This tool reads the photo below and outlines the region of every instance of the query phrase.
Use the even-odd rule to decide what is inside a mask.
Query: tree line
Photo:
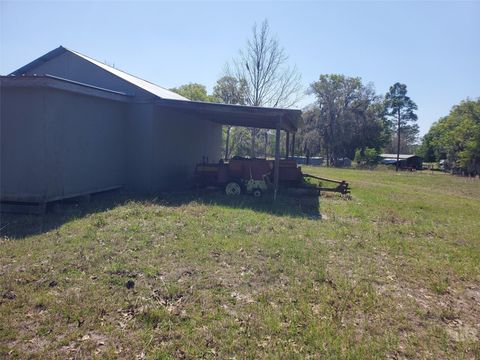
[[[417,140],[419,130],[416,124],[417,117],[415,113],[417,106],[407,95],[407,88],[405,84],[395,83],[385,95],[377,94],[372,83],[365,84],[360,77],[351,77],[340,74],[321,74],[317,80],[311,83],[307,90],[302,89],[301,77],[296,67],[288,65],[288,56],[276,37],[271,33],[267,20],[259,26],[254,25],[251,36],[246,45],[232,61],[227,63],[220,79],[216,83],[210,95],[204,85],[195,83],[186,84],[172,90],[192,100],[255,106],[290,108],[296,106],[306,93],[314,95],[317,100],[303,109],[303,125],[297,132],[295,154],[309,156],[324,156],[328,165],[335,166],[338,159],[347,157],[351,159],[355,158],[360,162],[382,151],[397,153],[411,153]],[[274,149],[273,133],[268,130],[237,127],[224,127],[224,155],[227,159],[232,155],[256,157],[268,157],[273,155]]]
[[[428,132],[423,138],[418,154],[424,158],[424,161],[433,162],[437,162],[442,161],[446,171],[447,170],[465,175],[475,176],[480,174],[480,98],[475,100],[467,99],[454,106],[448,115],[439,119],[437,122],[433,124]]]

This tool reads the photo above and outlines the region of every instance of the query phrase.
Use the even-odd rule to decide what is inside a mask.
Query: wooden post
[[[276,200],[279,182],[279,175],[280,159],[280,155],[281,125],[281,121],[280,118],[277,122],[276,127],[275,149],[274,173],[274,201]]]
[[[401,124],[400,122],[401,118],[400,113],[400,109],[398,109],[398,119],[397,138],[397,153],[396,170],[398,173],[399,169],[400,161],[399,157],[400,153],[400,140]]]
[[[285,158],[288,159],[289,157],[290,147],[289,149],[290,145],[290,135],[288,131],[286,133],[286,143]]]
[[[294,133],[296,132],[292,133],[292,143],[291,156],[294,157],[295,157],[295,137],[296,133]]]
[[[268,147],[268,130],[265,130],[264,136],[265,138],[264,151],[265,159],[267,159]]]
[[[231,126],[227,126],[226,144],[225,151],[225,160],[228,160],[229,156],[229,144],[230,136]]]

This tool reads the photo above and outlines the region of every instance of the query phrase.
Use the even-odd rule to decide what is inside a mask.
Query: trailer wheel
[[[239,183],[233,181],[228,183],[227,184],[225,187],[225,192],[227,196],[239,196],[241,193],[241,187]]]
[[[254,189],[252,193],[253,196],[257,198],[258,198],[262,197],[263,193],[262,190],[257,188],[258,189]]]

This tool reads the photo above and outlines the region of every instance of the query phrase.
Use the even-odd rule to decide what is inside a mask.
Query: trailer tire
[[[254,189],[252,192],[252,195],[257,198],[259,198],[263,196],[263,194],[262,190],[257,188],[258,189]]]
[[[227,196],[238,196],[242,193],[242,189],[239,183],[235,181],[230,181],[232,182],[228,182],[225,187],[225,192]]]

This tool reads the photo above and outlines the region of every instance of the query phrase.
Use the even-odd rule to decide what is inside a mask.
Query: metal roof
[[[154,102],[163,107],[168,107],[180,111],[193,112],[198,116],[203,119],[215,122],[223,125],[227,125],[248,127],[270,129],[276,129],[278,123],[282,130],[290,132],[296,132],[301,125],[302,119],[300,110],[277,108],[258,107],[215,103],[192,101],[185,101],[161,99]]]
[[[73,92],[80,94],[105,98],[118,101],[130,101],[132,95],[86,84],[50,75],[36,75],[34,76],[29,75],[25,76],[0,76],[0,87],[3,88],[13,87],[20,88],[44,87],[56,89]]]
[[[152,83],[105,64],[73,50],[68,49],[62,46],[55,49],[35,60],[11,73],[10,75],[19,76],[24,74],[30,70],[66,52],[70,52],[114,75],[156,96],[164,99],[181,100],[188,101],[188,99],[176,93]]]
[[[397,154],[381,154],[380,157],[388,159],[397,159]],[[410,154],[400,154],[399,157],[399,159],[408,159],[416,156],[418,155]]]
[[[107,65],[80,53],[61,47],[53,50],[28,64],[11,73],[10,76],[20,76],[26,73],[44,63],[66,52],[72,53],[114,75],[160,98],[156,100],[156,104],[176,109],[180,111],[193,111],[204,119],[227,125],[253,127],[258,128],[275,129],[279,124],[282,130],[293,132],[297,131],[302,122],[301,114],[300,110],[246,106],[203,102],[192,101],[171,91]],[[48,75],[47,76],[51,78],[67,82],[70,80]],[[88,84],[71,81],[69,82],[88,87]],[[98,88],[98,90],[108,91],[108,89]]]

